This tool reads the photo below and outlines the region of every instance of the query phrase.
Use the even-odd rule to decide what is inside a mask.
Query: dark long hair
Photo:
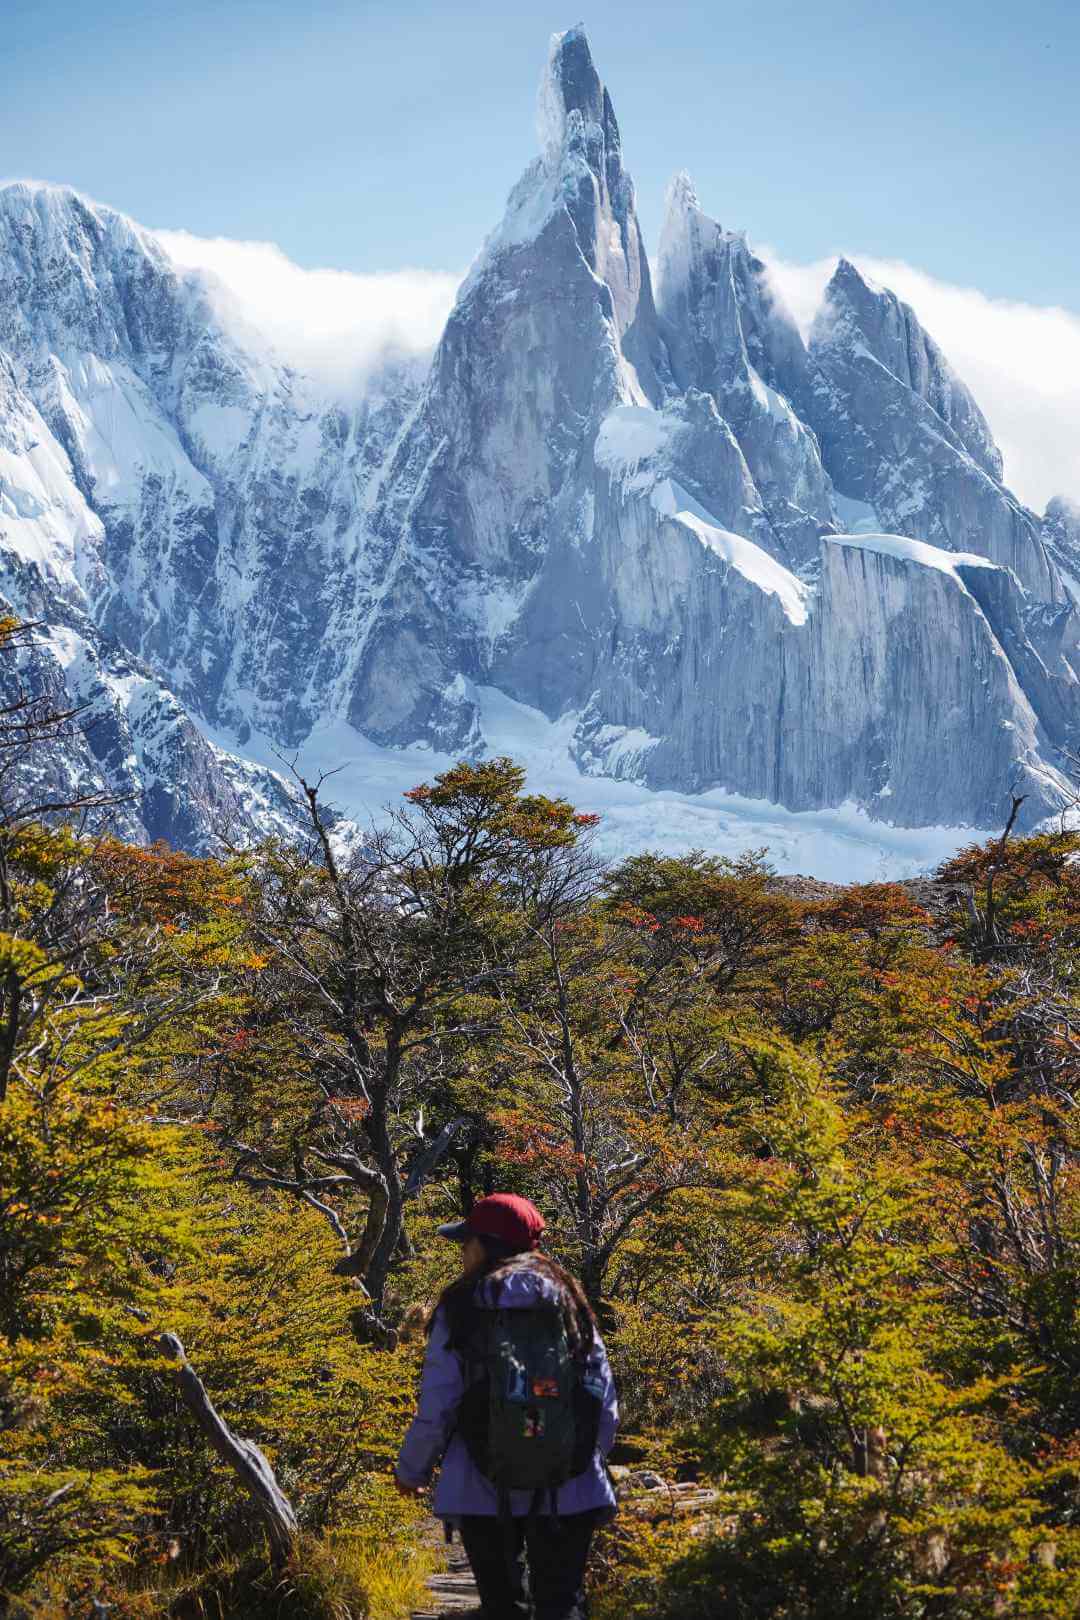
[[[526,1269],[552,1283],[571,1350],[575,1356],[584,1358],[592,1348],[596,1335],[595,1317],[580,1282],[553,1259],[536,1251],[514,1251],[498,1240],[481,1236],[480,1241],[485,1251],[485,1261],[480,1270],[455,1279],[442,1290],[427,1325],[429,1333],[437,1311],[441,1309],[447,1321],[449,1345],[454,1349],[465,1349],[474,1325],[477,1294],[489,1282],[496,1293],[501,1282],[513,1272]]]

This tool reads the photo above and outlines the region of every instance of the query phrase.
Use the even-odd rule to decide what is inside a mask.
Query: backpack
[[[552,1304],[538,1307],[476,1310],[465,1353],[467,1382],[458,1423],[470,1455],[480,1472],[495,1485],[503,1499],[511,1489],[550,1493],[587,1468],[596,1448],[602,1393],[599,1381],[588,1376],[584,1359],[573,1354],[561,1312]]]

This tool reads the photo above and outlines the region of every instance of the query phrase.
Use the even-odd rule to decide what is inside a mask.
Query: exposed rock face
[[[183,703],[216,725],[261,724],[288,744],[300,739],[329,702],[329,687],[345,655],[330,652],[345,629],[334,617],[348,607],[365,487],[419,391],[421,380],[407,367],[388,364],[360,406],[348,411],[271,356],[240,346],[214,318],[201,277],[179,274],[151,234],[63,189],[14,185],[0,191],[0,261],[15,268],[0,284],[0,347],[10,354],[9,381],[46,424],[51,453],[89,510],[93,543],[76,544],[79,583],[95,623],[165,674]]]
[[[82,447],[100,453],[87,416],[78,414],[65,380],[70,374],[52,354],[33,368],[44,375],[43,405],[54,413],[55,434],[26,391],[11,360],[0,353],[0,540],[4,549],[0,610],[36,626],[31,644],[0,671],[6,703],[22,697],[44,700],[53,711],[76,711],[63,736],[35,748],[23,769],[22,791],[36,802],[62,804],[97,796],[111,801],[90,819],[136,842],[160,839],[194,850],[210,850],[221,835],[243,840],[295,827],[299,811],[295,796],[274,774],[233,756],[209,742],[159,676],[108,632],[115,604],[126,600],[110,574],[110,517],[116,505],[103,498],[98,512],[89,504],[98,489]],[[154,597],[148,587],[138,623],[154,626]],[[138,483],[138,500],[152,499],[153,475]],[[94,370],[85,360],[75,368],[84,380]],[[164,559],[155,586],[168,581]],[[94,604],[107,628],[94,621]]]
[[[1042,762],[1047,740],[1007,651],[1011,620],[1023,598],[1013,576],[972,554],[955,558],[890,536],[858,536],[825,542],[821,610],[812,620],[811,696],[813,757],[804,768],[818,800],[850,797],[902,822],[919,816],[919,805],[933,799],[941,823],[991,826],[999,818],[1004,784],[1026,793],[1038,804],[1053,798],[1053,775]]]
[[[806,353],[793,319],[769,286],[764,264],[751,253],[743,235],[725,231],[702,213],[688,175],[678,175],[672,184],[660,247],[658,300],[676,381],[681,388],[707,391],[736,436],[786,559],[797,567],[816,556],[821,530],[837,526],[830,482],[822,465],[816,439],[789,403],[805,387]]]
[[[1057,496],[1049,502],[1043,519],[1042,530],[1043,543],[1066,584],[1068,593],[1074,601],[1080,602],[1080,504],[1064,496]]]
[[[609,589],[607,634],[596,641],[608,654],[598,665],[581,746],[592,769],[631,770],[659,786],[675,780],[696,788],[722,778],[745,794],[802,809],[854,800],[885,818],[917,823],[928,811],[942,824],[993,825],[1004,784],[1021,784],[1036,805],[1054,803],[1060,786],[1046,760],[1069,734],[1076,703],[1076,678],[1061,663],[1052,675],[1024,631],[1025,598],[1013,575],[973,554],[958,556],[895,536],[828,537],[822,544],[819,576],[813,590],[755,543],[723,530],[658,460],[650,489],[639,466],[629,497],[613,487],[603,511]]]
[[[209,742],[158,678],[115,646],[104,645],[100,637],[55,624],[36,632],[32,643],[2,675],[4,702],[27,696],[45,699],[54,711],[76,711],[60,737],[35,745],[28,755],[18,792],[27,802],[62,806],[100,799],[79,817],[91,829],[107,829],[134,843],[161,841],[197,852],[221,851],[223,840],[241,844],[270,833],[294,837],[303,820],[297,795],[274,773],[237,758]]]
[[[449,752],[484,749],[475,686],[490,685],[555,717],[576,712],[575,752],[583,767],[691,789],[715,784],[800,809],[852,801],[899,823],[996,825],[1008,783],[1024,781],[1032,821],[1065,796],[1058,759],[1080,722],[1078,632],[1067,559],[1080,557],[1079,526],[1064,502],[1039,523],[1002,486],[1000,457],[976,403],[908,308],[841,263],[807,347],[744,238],[706,218],[685,176],[672,185],[655,300],[614,112],[580,29],[555,38],[541,96],[542,146],[464,285],[429,368],[387,357],[359,404],[338,401],[218,318],[201,277],[178,271],[151,234],[65,190],[0,187],[0,586],[19,614],[41,620],[38,678],[88,702],[99,723],[71,745],[70,772],[132,794],[128,832],[203,847],[223,817],[255,833],[291,814],[282,787],[209,744],[199,724],[246,742],[253,727],[291,748],[318,722],[346,719],[379,744],[424,741]]]
[[[1001,484],[1002,461],[980,410],[910,309],[886,290],[873,286],[849,261],[840,260],[809,340],[810,374],[802,405],[819,438],[826,467],[839,493],[870,505],[881,528],[952,550],[977,552],[1012,570],[1037,600],[1057,600],[1065,596],[1061,582],[1043,547],[1038,522]]]

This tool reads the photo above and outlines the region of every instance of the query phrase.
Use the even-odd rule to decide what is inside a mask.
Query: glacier
[[[528,762],[532,783],[602,807],[609,850],[665,839],[669,848],[770,842],[781,866],[863,876],[911,869],[1000,824],[1010,791],[1025,794],[1024,825],[1061,813],[1074,799],[1067,763],[1080,731],[1080,514],[1062,497],[1039,518],[1007,490],[999,451],[976,401],[910,307],[841,260],[805,341],[747,238],[708,217],[685,173],[672,182],[653,280],[611,97],[580,27],[554,37],[541,87],[541,148],[467,275],[433,354],[366,354],[362,390],[306,375],[238,317],[211,276],[175,259],[155,234],[61,186],[0,185],[0,598],[36,630],[19,676],[82,707],[58,775],[123,797],[115,813],[124,835],[207,850],[223,832],[241,841],[292,826],[299,810],[283,761],[353,763],[330,788],[344,812],[358,816],[451,758],[506,751]]]

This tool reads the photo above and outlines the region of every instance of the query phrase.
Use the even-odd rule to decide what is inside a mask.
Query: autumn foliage
[[[418,1351],[408,1324],[453,1263],[433,1228],[494,1187],[526,1192],[545,1210],[555,1251],[583,1277],[608,1337],[624,1399],[624,1454],[704,1489],[695,1515],[664,1504],[625,1514],[603,1545],[593,1601],[600,1616],[788,1620],[1074,1616],[1080,1605],[1080,1193],[1076,1120],[1080,1069],[1080,848],[1070,833],[998,841],[962,853],[932,881],[803,891],[774,878],[764,857],[638,856],[607,870],[589,852],[594,815],[525,791],[521,771],[505,760],[460,766],[413,790],[377,834],[349,849],[334,836],[313,791],[309,838],[206,861],[21,814],[0,824],[0,1602],[10,1616],[173,1615],[394,1616],[415,1605],[424,1563],[411,1510],[388,1493],[389,1466],[408,1411]],[[302,1524],[290,1569],[273,1570],[258,1519],[183,1410],[157,1340],[176,1331],[225,1417],[268,1454]]]

